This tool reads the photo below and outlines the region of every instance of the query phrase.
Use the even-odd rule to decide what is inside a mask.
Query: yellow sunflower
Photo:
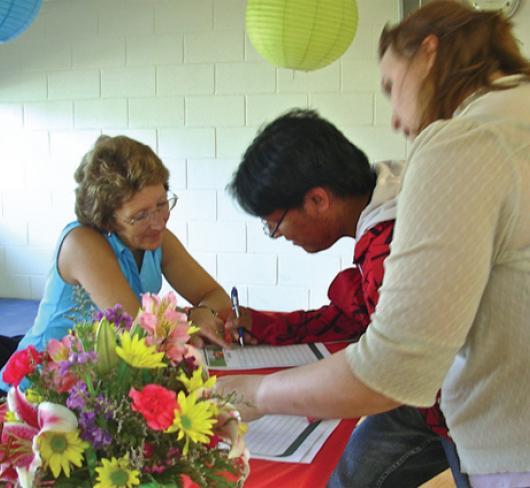
[[[195,370],[190,379],[185,373],[181,373],[178,377],[178,380],[183,383],[185,387],[189,393],[196,392],[200,389],[201,393],[203,389],[212,389],[216,382],[216,377],[214,376],[208,378],[205,382],[203,376],[203,371],[201,367],[200,367]]]
[[[145,343],[145,339],[140,337],[136,334],[131,337],[129,331],[125,331],[120,337],[121,341],[121,346],[116,346],[116,353],[127,363],[136,368],[162,368],[168,366],[162,362],[164,356],[164,352],[156,352],[156,346],[149,346]]]
[[[135,485],[139,485],[140,483],[139,476],[140,472],[129,468],[129,458],[127,454],[120,458],[113,457],[109,460],[104,458],[101,462],[102,466],[96,468],[97,475],[97,482],[94,486],[94,488],[131,488]]]
[[[180,391],[177,396],[179,407],[175,412],[175,417],[172,425],[165,431],[168,433],[178,431],[178,435],[177,439],[179,440],[185,437],[185,445],[183,451],[184,456],[188,453],[190,440],[195,443],[209,443],[210,438],[213,434],[212,427],[217,421],[214,417],[214,406],[208,401],[201,401],[197,402],[196,395],[193,391],[188,397],[183,391]]]
[[[46,431],[39,435],[37,440],[40,454],[46,465],[50,467],[54,478],[58,478],[62,470],[67,477],[70,477],[70,462],[80,468],[82,466],[83,452],[90,445],[79,438],[78,431],[64,432]]]

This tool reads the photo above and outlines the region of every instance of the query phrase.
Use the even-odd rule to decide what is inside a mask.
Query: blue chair
[[[30,300],[7,298],[0,298],[0,369],[4,365],[15,350],[24,333],[32,326],[38,310],[39,300]],[[0,397],[3,395],[0,390]]]

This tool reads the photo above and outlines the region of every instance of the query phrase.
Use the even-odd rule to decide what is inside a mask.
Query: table
[[[300,464],[268,461],[262,460],[250,460],[250,474],[245,484],[245,488],[324,488],[329,478],[341,456],[352,430],[356,424],[356,420],[343,420],[326,442],[311,464]]]
[[[324,488],[329,478],[340,458],[353,429],[358,419],[342,420],[328,439],[311,464],[277,462],[255,459],[250,459],[250,474],[245,483],[245,488]],[[247,371],[238,371],[237,374],[268,374],[277,370],[272,369]],[[347,343],[325,344],[330,352],[335,352],[345,347]]]

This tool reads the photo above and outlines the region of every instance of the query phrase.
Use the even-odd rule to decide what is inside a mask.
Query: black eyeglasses
[[[262,219],[263,229],[264,233],[269,237],[273,239],[277,237],[276,235],[280,226],[282,223],[289,210],[290,209],[286,209],[283,213],[280,218],[272,229],[272,231],[269,225],[268,221],[264,219]]]

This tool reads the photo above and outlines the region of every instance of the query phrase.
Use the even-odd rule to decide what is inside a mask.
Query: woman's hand
[[[240,317],[238,320],[232,310],[225,323],[226,339],[230,339],[234,342],[239,342],[239,328],[244,328],[244,344],[257,344],[257,339],[251,334],[252,326],[252,317],[249,309],[244,307],[239,307]]]
[[[225,348],[231,347],[225,340],[225,332],[223,320],[219,318],[213,310],[207,307],[203,307],[199,306],[191,309],[188,316],[194,326],[195,325],[200,328],[199,336],[196,335],[192,336],[192,344],[196,347],[203,348],[205,344],[204,339],[212,343]]]
[[[257,398],[257,394],[264,375],[227,375],[217,378],[215,389],[216,392],[222,395],[226,395],[233,392],[237,393],[240,400],[235,406],[241,414],[242,420],[247,421],[255,420],[265,414],[259,408]]]

